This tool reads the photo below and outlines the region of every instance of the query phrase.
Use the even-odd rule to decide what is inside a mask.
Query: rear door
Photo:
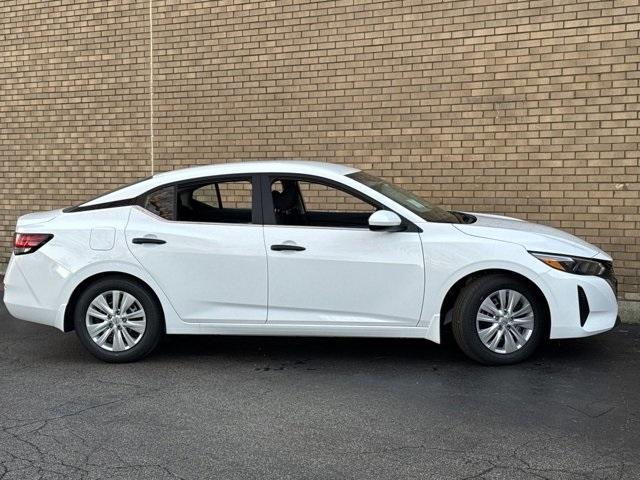
[[[267,262],[261,220],[262,213],[258,207],[259,187],[251,175],[213,178],[162,187],[148,194],[142,206],[133,208],[126,231],[128,245],[133,254],[161,287],[184,322],[194,323],[265,323],[267,316]]]
[[[315,177],[273,175],[264,178],[263,189],[265,236],[269,269],[269,300],[268,323],[346,326],[416,326],[420,317],[424,292],[424,262],[418,228],[410,224],[403,232],[371,231],[368,227],[368,217],[377,209],[385,207],[346,191],[346,187]]]

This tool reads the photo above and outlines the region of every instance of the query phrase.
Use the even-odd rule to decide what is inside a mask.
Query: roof
[[[201,166],[169,171],[157,174],[150,178],[130,185],[86,202],[81,206],[87,206],[102,203],[129,199],[142,194],[151,189],[164,184],[203,177],[209,177],[219,175],[248,174],[255,173],[289,173],[313,175],[326,178],[334,178],[354,173],[360,170],[349,166],[322,162],[289,160],[239,162]]]
[[[346,175],[358,171],[358,169],[344,165],[324,162],[293,160],[266,160],[262,161],[239,162],[200,166],[165,172],[155,175],[154,178],[162,178],[163,181],[170,179],[175,180],[185,179],[202,176],[222,175],[240,173],[262,173],[266,172],[283,173],[294,173],[318,175],[322,176],[327,174],[340,175]]]

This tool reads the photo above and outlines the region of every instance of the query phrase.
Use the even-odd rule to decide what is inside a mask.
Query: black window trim
[[[341,182],[313,175],[305,174],[268,172],[259,174],[261,187],[262,209],[262,217],[264,225],[275,226],[283,226],[277,224],[276,220],[271,192],[273,182],[282,179],[304,181],[316,183],[343,191],[373,206],[378,209],[391,211],[396,214],[401,218],[404,228],[403,232],[408,232],[421,233],[422,229],[402,215],[377,200],[354,188]],[[367,227],[317,227],[320,228],[342,228],[346,229],[363,228]],[[286,227],[306,227],[304,226],[288,225]]]
[[[116,208],[127,206],[132,206],[139,205],[140,196],[127,199],[101,203],[91,205],[83,206],[69,207],[63,210],[64,213],[77,213],[89,211]]]
[[[139,206],[143,209],[147,197],[158,190],[174,186],[174,216],[177,211],[177,187],[185,186],[239,180],[251,179],[252,189],[252,222],[246,225],[267,225],[276,226],[271,189],[272,180],[284,178],[295,180],[309,181],[342,190],[380,209],[392,211],[400,217],[405,228],[404,232],[422,232],[421,228],[401,214],[362,192],[341,182],[313,175],[284,172],[251,172],[216,175],[173,181],[152,188],[135,197],[127,199],[101,203],[92,205],[75,207],[67,211],[71,213],[129,206]]]
[[[78,205],[68,207],[61,210],[65,213],[73,213],[108,208],[115,208],[125,206],[136,205],[135,201],[140,197],[134,197],[127,199],[100,203],[98,204],[83,206],[83,204],[90,202],[107,195],[115,193],[125,188],[153,179],[153,176],[149,176],[135,181],[112,190],[108,192],[104,193],[85,201]]]
[[[219,185],[220,182],[217,182],[213,185],[215,185],[216,196],[219,208],[224,208],[222,201]],[[252,187],[252,193],[253,191],[253,185]],[[253,178],[252,181],[253,183]],[[252,195],[253,197],[253,192]]]
[[[234,181],[250,181],[252,186],[251,193],[252,195],[251,222],[246,225],[263,225],[263,219],[262,209],[260,204],[261,192],[261,183],[259,178],[259,174],[254,173],[238,174],[232,174],[216,175],[175,181],[156,186],[137,196],[132,198],[80,207],[76,207],[68,212],[71,213],[104,209],[121,207],[126,206],[139,206],[144,209],[147,197],[160,190],[173,187],[174,217],[168,221],[180,222],[180,220],[176,220],[175,216],[177,212],[177,192],[179,188],[194,185],[205,185],[215,183],[222,183]],[[219,222],[218,224],[225,224],[225,222]]]
[[[178,197],[177,193],[179,189],[190,186],[204,186],[216,183],[216,190],[218,193],[217,183],[224,183],[236,181],[250,181],[251,185],[252,204],[251,211],[251,221],[247,225],[262,225],[262,211],[259,204],[259,200],[261,195],[259,178],[253,173],[242,174],[238,173],[236,174],[229,174],[198,178],[179,181],[166,184],[162,187],[174,186],[174,215],[178,210]],[[154,188],[142,197],[145,198],[159,188]],[[215,222],[215,224],[232,224],[229,222]],[[209,222],[195,222],[198,223],[211,223]],[[223,209],[221,201],[219,206]],[[176,219],[175,222],[182,222]]]

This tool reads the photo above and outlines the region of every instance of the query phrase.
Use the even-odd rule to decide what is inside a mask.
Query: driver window
[[[276,179],[272,184],[272,196],[276,223],[282,225],[316,226],[323,227],[368,228],[368,217],[378,209],[369,203],[343,190],[321,183],[304,180]]]

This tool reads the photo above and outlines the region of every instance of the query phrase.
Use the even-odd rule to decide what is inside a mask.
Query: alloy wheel
[[[146,315],[141,303],[130,293],[118,290],[110,290],[95,297],[88,307],[85,319],[87,331],[92,340],[102,349],[113,352],[119,352],[128,350],[137,344],[142,338],[146,329]]]
[[[535,325],[532,305],[526,297],[517,291],[509,289],[501,289],[490,294],[484,299],[479,308],[476,318],[476,331],[483,344],[494,353],[509,354],[522,348],[530,339]]]

